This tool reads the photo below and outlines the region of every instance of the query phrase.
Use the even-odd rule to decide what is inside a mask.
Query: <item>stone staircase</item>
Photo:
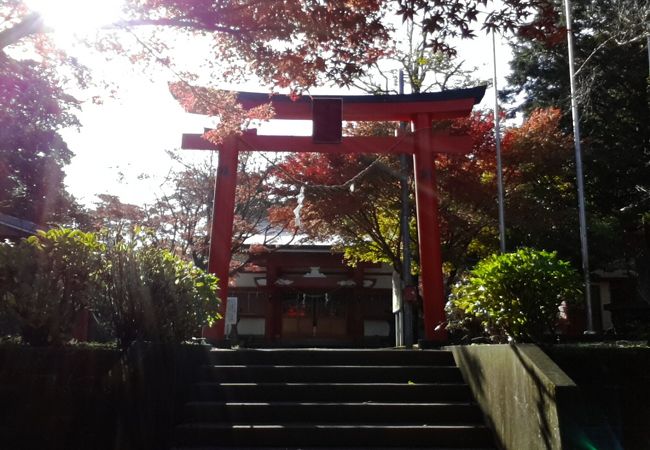
[[[209,364],[200,367],[200,375],[182,415],[182,422],[175,429],[176,449],[279,448],[363,448],[494,449],[492,432],[485,426],[481,411],[474,402],[469,388],[464,382],[450,352],[435,350],[274,350],[214,350],[209,353]]]

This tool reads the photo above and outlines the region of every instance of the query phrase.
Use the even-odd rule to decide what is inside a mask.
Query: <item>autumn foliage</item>
[[[255,121],[262,121],[271,119],[274,114],[271,104],[265,104],[249,109],[244,108],[238,103],[237,92],[193,86],[185,82],[170,83],[170,92],[187,111],[219,118],[215,127],[204,134],[204,138],[215,144],[222,144],[224,137],[241,134],[242,130],[246,129]]]
[[[399,267],[400,230],[399,222],[395,222],[395,211],[399,211],[399,165],[395,157],[371,155],[299,153],[290,155],[277,168],[275,174],[279,183],[276,191],[279,196],[289,199],[286,209],[293,209],[295,202],[294,198],[301,186],[305,187],[305,200],[301,215],[301,232],[321,241],[331,242],[346,250],[346,255],[353,263],[361,260],[387,262]],[[394,129],[395,124],[374,124],[348,128],[348,132],[359,134],[384,134]]]
[[[395,18],[409,21],[416,17],[422,22],[428,45],[435,51],[454,53],[450,38],[470,38],[476,36],[479,29],[513,30],[527,21],[532,14],[549,2],[542,0],[439,0],[432,2],[421,0],[329,0],[325,2],[309,0],[268,1],[264,0],[125,0],[122,18],[105,27],[109,32],[88,43],[103,52],[129,53],[134,59],[148,58],[164,65],[176,67],[165,30],[211,40],[212,52],[205,59],[217,61],[225,79],[236,82],[254,73],[265,85],[297,92],[321,84],[326,80],[339,85],[349,85],[365,70],[386,54],[394,29]],[[0,50],[29,41],[41,40],[48,30],[38,12],[32,12],[24,1],[12,0],[0,6],[3,22],[0,26]],[[137,36],[135,48],[125,45],[118,35]]]
[[[350,261],[381,261],[390,263],[399,271],[401,244],[399,217],[400,204],[399,189],[400,170],[397,158],[371,155],[303,154],[291,154],[276,170],[275,175],[280,183],[275,192],[287,199],[286,210],[293,209],[298,188],[304,185],[306,194],[305,203],[301,213],[301,231],[316,239],[333,241],[344,249]],[[574,194],[570,163],[572,154],[571,139],[559,128],[560,114],[558,110],[538,110],[520,126],[506,129],[503,138],[503,154],[509,246],[534,245],[541,248],[565,250],[571,245],[561,241],[573,233]],[[474,145],[468,154],[438,154],[436,161],[443,256],[449,270],[455,271],[496,250],[498,243],[494,126],[492,115],[477,112],[466,118],[438,124],[454,133],[465,133],[473,137]],[[397,124],[376,124],[374,128],[365,124],[347,131],[362,133],[385,133]],[[409,207],[414,217],[414,200],[412,194]],[[412,222],[411,232],[416,243],[415,226]]]

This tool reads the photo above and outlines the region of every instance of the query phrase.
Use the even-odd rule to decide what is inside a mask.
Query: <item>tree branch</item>
[[[129,28],[145,26],[155,26],[166,27],[183,28],[213,32],[219,32],[231,34],[237,34],[241,32],[241,29],[204,23],[178,18],[160,18],[156,19],[146,18],[141,19],[136,19],[119,21],[103,27],[107,29],[118,28]]]
[[[17,43],[22,39],[28,36],[49,31],[49,28],[46,28],[41,17],[38,13],[31,13],[20,22],[11,27],[0,32],[0,51],[6,47]]]

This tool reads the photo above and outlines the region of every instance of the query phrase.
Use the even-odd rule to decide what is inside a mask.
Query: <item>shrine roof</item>
[[[291,232],[272,229],[267,233],[255,234],[248,237],[244,240],[244,246],[249,246],[262,245],[272,247],[285,247],[308,248],[325,248],[329,249],[337,243],[337,238],[333,236],[328,239],[317,239],[311,238],[304,234],[295,234]],[[270,234],[272,237],[268,238]]]
[[[35,234],[40,227],[36,224],[32,222],[12,216],[0,212],[0,240],[3,238],[12,238],[28,236]]]

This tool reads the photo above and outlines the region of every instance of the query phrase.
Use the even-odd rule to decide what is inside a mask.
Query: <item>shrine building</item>
[[[273,343],[283,346],[291,345],[322,346],[393,346],[395,333],[392,296],[392,268],[386,264],[362,263],[353,268],[346,264],[341,253],[332,253],[330,245],[295,245],[289,246],[268,247],[268,252],[251,256],[251,263],[232,277],[229,289],[229,302],[236,298],[236,321],[237,339],[251,345],[258,343]],[[233,336],[231,325],[226,323],[226,336]]]

